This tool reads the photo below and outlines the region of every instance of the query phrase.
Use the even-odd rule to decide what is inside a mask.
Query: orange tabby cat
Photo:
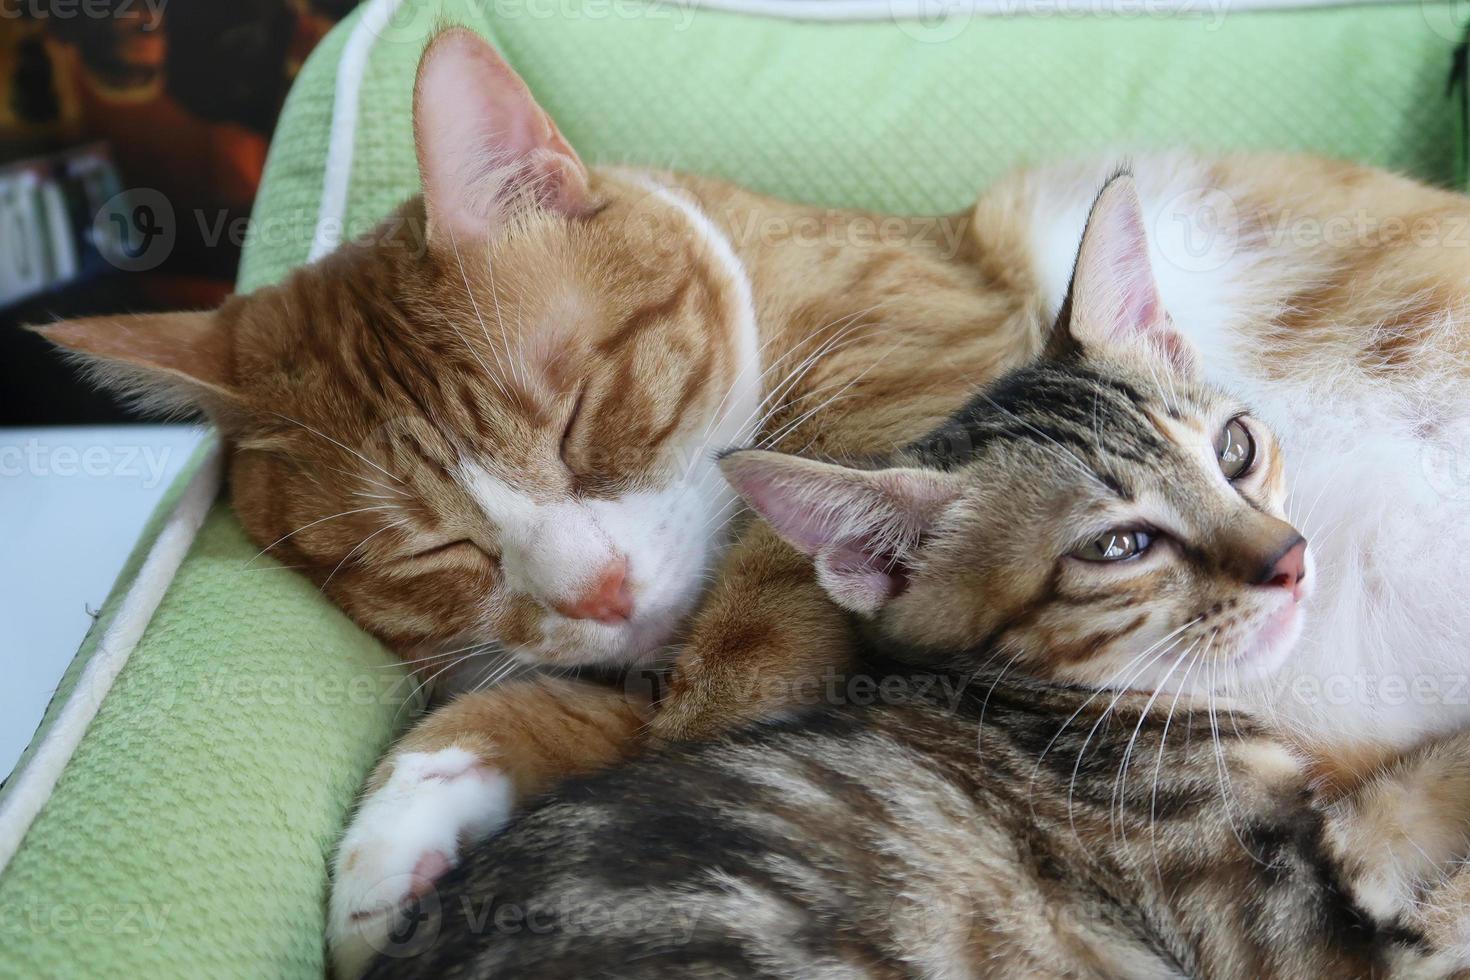
[[[849,623],[812,581],[811,564],[759,526],[730,535],[734,499],[712,466],[715,449],[747,442],[849,458],[907,443],[950,415],[978,383],[1032,357],[1057,314],[1087,207],[1111,165],[1019,175],[988,190],[972,210],[895,234],[874,234],[878,216],[778,202],[713,180],[627,168],[586,168],[512,71],[474,34],[451,29],[425,52],[415,92],[415,133],[424,190],[367,238],[215,312],[72,321],[44,331],[97,367],[101,377],[166,407],[202,407],[228,444],[232,503],[251,536],[286,564],[300,568],[358,621],[430,675],[494,678],[516,664],[621,666],[646,662],[671,642],[683,645],[671,689],[650,723],[656,738],[688,738],[787,707],[843,655]],[[1445,446],[1467,413],[1443,382],[1461,376],[1465,345],[1454,318],[1470,291],[1452,230],[1470,217],[1466,199],[1372,170],[1308,158],[1244,156],[1204,162],[1183,156],[1136,162],[1163,302],[1219,380],[1257,404],[1293,458],[1292,499],[1319,558],[1310,629],[1282,687],[1254,691],[1314,740],[1370,766],[1389,748],[1468,719],[1464,704],[1291,698],[1297,679],[1376,670],[1421,677],[1461,661],[1448,596],[1466,560],[1453,535],[1425,536],[1454,515],[1435,511],[1417,464]],[[390,924],[398,903],[455,861],[462,840],[494,831],[515,801],[566,772],[603,765],[628,752],[647,718],[636,698],[588,684],[534,677],[464,696],[428,717],[379,768],[338,855],[330,930],[340,968],[351,973]],[[1360,497],[1416,506],[1408,527],[1386,520]],[[1425,570],[1382,558],[1428,548]],[[1443,238],[1427,244],[1413,233],[1427,219]],[[1020,617],[1033,596],[1003,597]],[[1322,232],[1348,217],[1344,241]],[[715,584],[689,618],[718,562]]]

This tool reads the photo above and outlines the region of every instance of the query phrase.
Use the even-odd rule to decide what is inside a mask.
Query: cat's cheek
[[[343,980],[360,976],[378,953],[392,953],[407,933],[402,927],[415,899],[432,901],[434,882],[458,862],[461,847],[497,832],[507,822],[514,800],[510,780],[467,749],[452,747],[435,752],[405,753],[395,759],[392,775],[382,787],[362,799],[335,856],[327,935],[336,977]]]

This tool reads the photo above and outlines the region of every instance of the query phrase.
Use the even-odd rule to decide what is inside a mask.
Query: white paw
[[[432,894],[432,882],[456,864],[461,846],[488,836],[504,826],[514,801],[511,783],[505,775],[483,765],[474,753],[458,747],[427,753],[405,753],[396,757],[390,778],[384,786],[362,800],[341,843],[334,862],[327,934],[337,977],[342,980],[359,976],[376,954],[409,942],[411,900]]]

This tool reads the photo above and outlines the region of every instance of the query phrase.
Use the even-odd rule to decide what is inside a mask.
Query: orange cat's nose
[[[631,618],[633,610],[633,598],[626,579],[627,561],[620,558],[608,564],[596,578],[593,586],[581,596],[569,602],[556,604],[554,608],[564,616],[574,619],[589,619],[610,625],[620,624]]]

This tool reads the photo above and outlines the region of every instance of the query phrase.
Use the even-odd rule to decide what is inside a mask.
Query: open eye
[[[1249,473],[1256,459],[1256,445],[1250,430],[1240,418],[1235,418],[1227,422],[1215,439],[1215,448],[1222,472],[1227,479],[1232,481]]]
[[[571,412],[568,417],[559,444],[559,454],[564,463],[567,459],[568,445],[582,410],[585,393],[585,385],[578,388]]]
[[[1128,560],[1143,554],[1152,545],[1153,537],[1149,532],[1138,529],[1120,529],[1108,530],[1071,551],[1070,556],[1083,561],[1096,562],[1112,562]]]

